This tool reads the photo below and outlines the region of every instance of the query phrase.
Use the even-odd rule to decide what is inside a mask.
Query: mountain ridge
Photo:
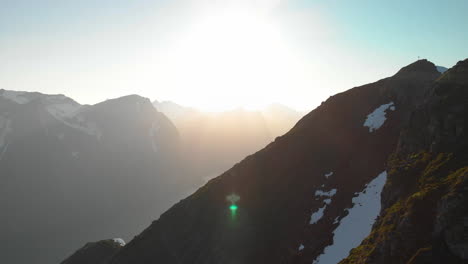
[[[0,230],[5,239],[0,240],[3,261],[10,263],[46,263],[57,262],[82,243],[94,238],[120,236],[128,239],[177,199],[186,192],[187,187],[178,185],[181,175],[178,131],[169,119],[155,109],[149,100],[135,95],[110,100],[93,105],[81,105],[66,96],[1,90],[0,95],[0,172],[2,183],[0,187],[0,209],[8,217]],[[141,216],[137,219],[132,218],[136,214]],[[29,254],[22,254],[27,249]]]
[[[175,205],[115,255],[109,263],[118,264],[137,262],[142,263],[239,263],[318,263],[325,258],[328,247],[333,246],[333,232],[347,216],[345,208],[354,208],[353,198],[357,192],[363,191],[368,183],[387,169],[386,160],[397,147],[402,129],[411,118],[411,113],[425,102],[424,96],[432,89],[433,83],[440,75],[434,65],[427,61],[419,61],[403,69],[400,74],[332,96],[320,106],[300,120],[292,130],[255,154],[248,157],[220,176],[210,181],[195,193]],[[233,192],[240,197],[236,221],[229,222],[230,213],[224,197]],[[375,130],[363,126],[371,116],[377,116],[384,121],[374,124]],[[347,251],[360,245],[348,245]],[[308,192],[312,200],[304,199]],[[313,217],[318,213],[322,215],[317,219]]]

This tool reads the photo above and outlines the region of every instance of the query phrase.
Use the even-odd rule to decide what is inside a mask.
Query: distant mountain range
[[[441,66],[436,66],[437,71],[440,71],[438,72],[443,73],[448,70],[448,68]]]
[[[186,189],[178,189],[180,172],[180,139],[176,128],[164,114],[156,111],[149,100],[135,95],[110,100],[94,105],[81,105],[66,96],[0,90],[0,199],[0,210],[3,215],[0,227],[1,263],[57,263],[75,248],[91,238],[122,236],[127,240],[181,197]]]
[[[286,134],[256,153],[247,157],[235,166],[209,182],[192,195],[176,204],[126,245],[109,256],[110,260],[96,263],[106,264],[195,263],[315,263],[407,263],[412,264],[435,263],[466,263],[468,259],[468,244],[466,224],[468,211],[468,58],[442,74],[432,62],[420,60],[403,68],[394,76],[335,95],[304,117]]]
[[[206,183],[206,180],[215,176],[230,168],[238,161],[264,147],[278,136],[282,135],[292,128],[297,121],[304,115],[281,104],[272,104],[259,111],[251,111],[240,109],[213,113],[200,111],[194,108],[185,107],[169,101],[161,102],[156,101],[152,104],[161,112],[168,116],[178,129],[186,162],[190,163],[192,179],[203,179],[194,186]]]

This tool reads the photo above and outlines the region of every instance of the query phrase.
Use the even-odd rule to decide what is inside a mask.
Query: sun
[[[185,92],[177,96],[181,102],[209,111],[218,111],[240,107],[251,109],[260,108],[269,103],[280,100],[277,91],[286,87],[291,76],[295,69],[291,67],[293,56],[285,44],[277,25],[266,16],[260,15],[254,10],[242,8],[228,8],[201,16],[192,23],[174,47],[168,65],[175,74],[171,80],[171,85]]]

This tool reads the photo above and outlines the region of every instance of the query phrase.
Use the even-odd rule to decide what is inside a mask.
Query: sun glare
[[[275,23],[269,20],[267,16],[260,15],[253,9],[244,9],[230,8],[202,16],[189,27],[179,42],[173,48],[173,52],[170,57],[169,66],[177,75],[171,77],[171,85],[175,87],[184,87],[184,93],[177,96],[189,104],[208,111],[217,111],[241,107],[249,109],[256,109],[281,99],[275,91],[285,88],[295,70],[291,65],[298,65],[290,61],[295,59],[287,48]]]

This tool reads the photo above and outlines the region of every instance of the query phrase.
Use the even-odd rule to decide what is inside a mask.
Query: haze
[[[255,110],[276,101],[302,111],[312,109],[329,96],[350,87],[370,82],[393,74],[402,66],[419,58],[426,58],[439,65],[450,67],[466,52],[467,34],[462,34],[468,21],[464,13],[468,4],[463,1],[394,1],[386,3],[371,1],[306,1],[302,0],[246,1],[179,0],[175,1],[8,1],[2,1],[0,16],[0,88],[11,90],[37,91],[54,94],[65,94],[84,104],[90,104],[130,94],[138,94],[152,99],[174,101],[180,104],[210,111],[218,111],[241,107]]]

